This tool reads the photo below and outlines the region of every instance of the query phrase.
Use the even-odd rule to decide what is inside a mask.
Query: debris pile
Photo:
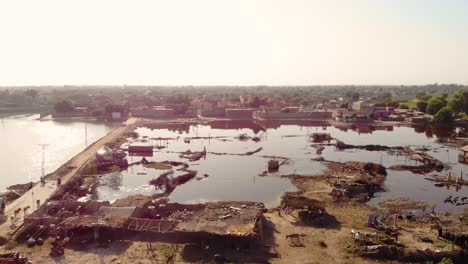
[[[269,160],[268,165],[268,172],[277,172],[279,170],[280,164],[278,160],[275,160],[271,159],[273,160]]]
[[[197,161],[201,159],[202,158],[206,158],[206,149],[202,150],[204,151],[197,151],[193,152],[190,150],[186,150],[188,151],[182,152],[179,156],[180,158],[184,158],[189,160],[190,161]]]
[[[260,137],[256,136],[252,137],[244,133],[244,134],[239,135],[237,138],[241,141],[246,141],[251,140],[255,142],[259,142],[261,139]]]
[[[330,194],[337,200],[352,199],[361,202],[367,202],[373,194],[381,189],[386,175],[387,175],[386,168],[381,165],[373,163],[358,162],[354,161],[350,161],[345,163],[330,162],[329,166],[332,175],[329,179],[329,184],[334,187]]]
[[[313,133],[311,136],[313,142],[315,143],[319,143],[327,141],[329,142],[329,141],[333,140],[333,136],[332,138],[331,135],[327,133]]]
[[[352,149],[358,149],[370,151],[379,151],[398,150],[403,150],[404,148],[399,146],[395,147],[391,147],[382,145],[355,145],[345,144],[345,143],[341,141],[337,141],[336,146],[336,148],[339,150]]]
[[[427,180],[436,182],[436,186],[441,186],[439,187],[446,186],[459,186],[468,185],[468,181],[463,179],[463,172],[458,176],[452,176],[450,172],[445,176],[441,175],[434,175],[431,177],[426,177]]]
[[[416,151],[408,147],[404,147],[400,152],[401,155],[405,155],[409,157],[409,159],[413,160],[422,164],[418,166],[417,165],[411,166],[413,165],[395,165],[389,168],[395,170],[409,170],[415,173],[426,173],[434,170],[439,171],[444,170],[444,164],[440,161],[426,153],[422,151]]]
[[[186,173],[178,176],[174,176],[174,171],[171,170],[162,174],[157,178],[150,181],[150,184],[154,185],[158,189],[162,190],[162,192],[154,196],[157,198],[163,197],[167,196],[174,191],[177,186],[184,184],[189,181],[196,177],[198,171],[186,170],[185,169]]]

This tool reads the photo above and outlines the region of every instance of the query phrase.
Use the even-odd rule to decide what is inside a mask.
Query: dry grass
[[[164,163],[150,163],[152,164],[148,164],[144,165],[144,167],[153,169],[162,170],[167,170],[172,169],[172,166],[168,164]]]

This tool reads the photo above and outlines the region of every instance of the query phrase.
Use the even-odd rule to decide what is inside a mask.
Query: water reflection
[[[193,180],[176,188],[169,198],[178,202],[190,202],[206,200],[250,200],[263,202],[268,204],[277,200],[284,191],[294,189],[290,182],[278,175],[296,173],[310,175],[320,175],[325,169],[323,163],[311,160],[319,156],[309,137],[312,133],[319,132],[329,133],[333,137],[348,144],[359,145],[373,144],[391,146],[410,146],[414,148],[427,148],[429,154],[450,165],[449,169],[454,173],[465,173],[467,166],[457,162],[457,149],[439,144],[438,140],[463,132],[454,128],[422,126],[405,127],[401,126],[381,126],[364,124],[333,126],[323,122],[301,121],[275,122],[225,121],[215,121],[205,125],[191,124],[165,126],[164,124],[155,126],[138,128],[139,138],[129,144],[136,145],[154,145],[160,147],[149,160],[157,161],[174,160],[181,160],[178,153],[186,151],[201,151],[206,148],[207,152],[238,154],[236,155],[218,155],[208,154],[205,161],[188,162],[191,168],[199,171],[199,175],[208,173],[209,177],[199,180]],[[379,193],[370,203],[376,203],[385,198],[403,195],[419,200],[425,200],[437,205],[437,209],[448,211],[460,211],[464,208],[442,202],[449,195],[467,195],[467,188],[463,186],[460,190],[440,188],[425,179],[434,173],[420,175],[405,171],[389,171],[385,185],[386,192]],[[356,150],[336,151],[333,146],[323,148],[322,155],[325,159],[343,162],[353,160],[380,163],[387,167],[395,165],[415,165],[407,157],[395,155],[384,151],[372,151]],[[263,177],[257,176],[265,170],[271,155],[289,159],[288,163],[280,167],[280,173]],[[130,178],[126,187],[123,183],[125,189],[133,189],[132,176],[124,171],[123,176]],[[247,140],[243,141],[237,138],[241,133],[251,138],[256,136],[260,141]],[[262,147],[261,151],[251,156],[243,156],[239,155]],[[154,172],[148,172],[148,178],[155,177]],[[164,138],[164,143],[153,139]],[[130,157],[132,161],[140,157]],[[190,138],[190,143],[183,139]],[[148,188],[144,183],[141,188]],[[124,196],[125,192],[119,194]]]
[[[86,142],[85,137],[87,128],[88,145],[97,140],[115,128],[119,124],[106,123],[88,122],[86,127],[84,122],[68,121],[38,121],[39,114],[33,115],[23,115],[11,116],[3,118],[0,128],[0,144],[1,148],[0,153],[1,166],[0,170],[2,177],[0,184],[0,190],[4,190],[11,185],[21,183],[26,183],[32,180],[37,182],[41,174],[42,152],[42,147],[38,144],[47,144],[45,155],[45,172],[48,173],[53,171],[75,155],[85,148]]]

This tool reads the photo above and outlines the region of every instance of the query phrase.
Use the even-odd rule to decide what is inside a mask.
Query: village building
[[[395,112],[395,108],[393,107],[373,107],[373,112],[372,112],[375,119],[387,118]]]
[[[254,109],[252,108],[230,108],[225,110],[225,115],[227,118],[236,119],[253,119],[253,115]]]
[[[328,120],[332,119],[332,112],[326,111],[322,111],[306,110],[302,107],[288,106],[290,107],[285,107],[278,111],[272,110],[268,110],[265,108],[254,113],[254,118],[259,120],[280,119],[309,119],[324,120]]]
[[[459,162],[464,163],[468,163],[468,145],[466,145],[464,146],[460,148],[459,147],[459,151],[458,158]]]

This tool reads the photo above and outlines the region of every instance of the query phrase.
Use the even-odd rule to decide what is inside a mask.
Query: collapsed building
[[[106,145],[97,151],[95,161],[98,170],[101,171],[105,170],[110,167],[113,166],[117,166],[122,167],[124,168],[128,166],[128,162],[125,158],[126,155],[124,151],[120,150],[115,150]]]
[[[221,245],[245,248],[249,248],[262,240],[263,220],[263,215],[265,208],[262,203],[229,201],[192,204],[169,203],[162,201],[156,201],[150,196],[135,195],[115,201],[114,203],[93,201],[81,202],[73,200],[51,201],[46,203],[32,214],[25,218],[24,226],[17,236],[17,240],[36,239],[40,237],[44,240],[50,236],[55,237],[53,252],[63,252],[63,248],[72,241],[101,241],[124,240],[129,238],[176,243],[200,243],[204,245],[217,246]]]
[[[363,202],[368,201],[373,194],[381,189],[387,173],[385,167],[380,164],[350,161],[345,163],[331,163],[332,175],[328,180],[329,183],[333,188],[330,194],[337,200],[350,199]]]

